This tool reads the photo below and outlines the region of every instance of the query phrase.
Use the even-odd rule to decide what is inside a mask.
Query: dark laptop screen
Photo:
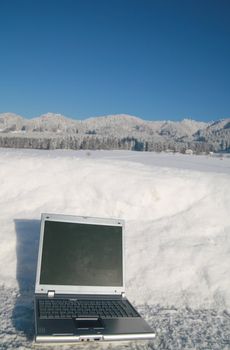
[[[102,225],[73,223],[50,221],[45,221],[42,256],[40,279],[40,284],[59,285],[97,286],[122,286],[122,227],[118,226],[106,226]]]

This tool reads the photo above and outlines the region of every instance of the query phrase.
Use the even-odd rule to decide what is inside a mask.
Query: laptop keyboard
[[[39,316],[42,319],[63,319],[91,317],[111,318],[130,317],[139,317],[139,315],[129,302],[125,300],[104,300],[68,299],[55,299],[50,300],[46,299],[42,299],[38,300],[38,304]]]

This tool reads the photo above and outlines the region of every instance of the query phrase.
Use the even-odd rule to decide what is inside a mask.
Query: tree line
[[[0,147],[13,148],[24,148],[48,150],[61,149],[86,150],[123,150],[146,151],[153,151],[157,152],[166,151],[185,153],[189,149],[198,154],[203,153],[225,151],[230,151],[230,147],[229,143],[215,142],[210,143],[202,140],[198,141],[166,140],[154,140],[154,138],[150,139],[131,137],[117,137],[96,135],[92,134],[82,135],[54,135],[49,136],[33,135],[29,136],[21,135],[10,135],[2,134],[0,137]]]

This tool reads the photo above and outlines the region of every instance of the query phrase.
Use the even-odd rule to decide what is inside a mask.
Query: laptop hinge
[[[48,290],[48,294],[47,292],[48,296],[48,298],[53,298],[55,294],[55,290]]]

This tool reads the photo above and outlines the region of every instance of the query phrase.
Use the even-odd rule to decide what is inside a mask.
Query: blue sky
[[[0,112],[13,112],[29,118],[48,112],[60,113],[73,118],[82,119],[93,116],[122,113],[134,115],[151,120],[162,119],[178,120],[188,117],[198,120],[213,120],[230,116],[230,0],[157,0],[62,0],[0,0]]]

